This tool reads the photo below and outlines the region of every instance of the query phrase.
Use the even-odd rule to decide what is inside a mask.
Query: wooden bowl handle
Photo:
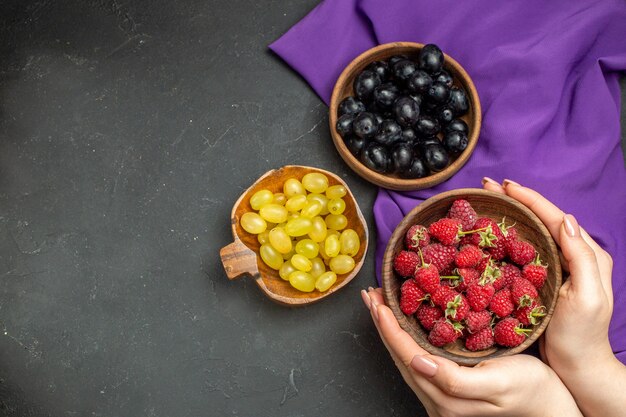
[[[235,241],[224,247],[220,251],[220,257],[224,268],[229,279],[232,280],[240,277],[244,275],[249,275],[255,278],[259,276],[259,273],[257,263],[257,257],[254,251],[253,251],[243,244],[240,239],[235,238]]]

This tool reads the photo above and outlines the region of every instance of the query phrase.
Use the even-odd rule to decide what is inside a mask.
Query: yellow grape
[[[312,219],[312,228],[308,235],[313,241],[318,243],[323,241],[327,235],[327,227],[322,217],[317,216]]]
[[[314,290],[316,281],[311,275],[305,272],[296,270],[289,275],[289,281],[292,286],[297,289],[304,292],[310,292]]]
[[[328,271],[320,275],[316,280],[315,284],[315,288],[321,292],[325,292],[336,282],[337,278],[336,272]]]
[[[287,220],[288,214],[287,209],[283,206],[276,204],[267,204],[260,208],[259,214],[262,218],[269,222],[276,223],[281,223]]]
[[[284,206],[287,200],[287,197],[282,193],[275,193],[273,196],[273,200],[272,202],[276,204],[282,205]]]
[[[319,245],[311,239],[301,239],[296,245],[296,253],[303,255],[310,259],[314,258],[318,255],[319,251]]]
[[[312,218],[316,216],[321,212],[322,208],[322,206],[320,202],[315,200],[312,200],[307,202],[301,211],[301,216],[305,217]]]
[[[327,237],[331,235],[335,235],[338,239],[340,236],[340,232],[336,230],[330,229],[328,229],[327,232]]]
[[[347,193],[347,189],[342,185],[334,185],[327,188],[326,193],[326,197],[329,199],[333,199],[340,198],[344,197]]]
[[[282,279],[287,281],[289,280],[289,276],[292,272],[296,271],[296,269],[289,261],[285,261],[281,266],[279,270],[279,275]]]
[[[259,251],[262,259],[266,265],[275,270],[279,270],[283,263],[283,259],[280,253],[274,248],[270,244],[265,244],[260,247]]]
[[[328,201],[329,201],[327,197],[325,195],[316,193],[312,193],[307,195],[307,200],[312,201],[310,200],[315,200],[320,202],[322,205],[322,209],[320,213],[319,214],[323,216],[329,213],[327,206]]]
[[[282,227],[275,227],[270,231],[268,236],[270,244],[279,252],[283,254],[289,253],[292,249],[292,243],[290,238]]]
[[[329,258],[333,258],[339,255],[340,251],[340,245],[339,238],[335,235],[330,234],[325,240],[324,245],[324,252]]]
[[[288,221],[285,227],[285,230],[289,236],[294,236],[296,237],[305,235],[310,232],[313,226],[311,219],[303,217],[299,217],[297,218],[293,218]]]
[[[330,260],[330,264],[329,265],[331,270],[337,274],[344,274],[349,272],[353,270],[355,266],[355,262],[353,258],[347,255],[338,255]]]
[[[327,205],[328,209],[331,214],[338,215],[342,214],[345,210],[346,206],[345,202],[343,199],[339,198],[339,199],[330,199]]]
[[[283,191],[287,198],[290,198],[294,196],[299,194],[306,195],[306,191],[304,187],[301,182],[294,178],[288,178],[283,185]]]
[[[267,231],[261,232],[263,233],[258,234],[257,238],[259,243],[261,244],[265,244],[269,243],[269,231],[265,230]]]
[[[325,217],[325,221],[327,225],[328,228],[336,230],[340,230],[344,229],[347,225],[348,221],[345,215],[341,214],[336,215],[334,214],[330,214]]]
[[[308,201],[306,196],[301,194],[299,194],[290,198],[286,201],[285,206],[289,212],[296,212],[300,211],[304,207],[307,202]]]
[[[352,256],[354,256],[358,253],[360,246],[360,240],[358,234],[352,229],[346,229],[341,232],[339,240],[341,245],[341,254]]]
[[[295,244],[294,246],[292,241],[292,249],[288,252],[282,255],[284,260],[288,260],[296,253],[295,250]]]
[[[305,189],[310,192],[315,193],[323,193],[328,187],[328,178],[324,174],[318,173],[307,173],[302,179],[302,183]]]
[[[260,216],[256,213],[248,212],[243,214],[240,220],[240,224],[244,230],[252,234],[258,234],[263,232],[267,229],[267,224],[265,220]]]
[[[327,255],[325,251],[325,242],[321,242],[319,245],[319,255],[322,259],[326,265],[327,265],[330,259],[330,256]]]
[[[250,205],[254,210],[258,210],[266,204],[268,204],[272,202],[274,198],[272,192],[266,189],[262,189],[253,194],[250,199]]]
[[[318,257],[314,257],[316,258],[311,259],[312,267],[310,271],[309,272],[313,277],[317,279],[320,275],[327,271],[324,263],[322,259]]]
[[[312,267],[312,263],[311,262],[308,258],[303,255],[299,254],[295,254],[291,257],[290,261],[293,266],[297,269],[301,271],[308,272],[310,271]]]

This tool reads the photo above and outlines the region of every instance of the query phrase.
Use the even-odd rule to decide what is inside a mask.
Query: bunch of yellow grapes
[[[271,268],[278,271],[281,278],[290,282],[293,287],[304,292],[310,292],[314,290],[326,291],[336,282],[338,274],[344,274],[353,270],[355,266],[354,256],[359,252],[360,240],[356,231],[348,228],[348,218],[343,214],[347,204],[342,198],[348,193],[343,185],[329,185],[328,177],[320,173],[308,173],[300,180],[291,177],[284,182],[282,193],[273,193],[267,189],[259,190],[250,197],[250,205],[256,212],[245,212],[239,221],[243,229],[252,234],[256,235],[261,246],[259,251],[263,262]]]

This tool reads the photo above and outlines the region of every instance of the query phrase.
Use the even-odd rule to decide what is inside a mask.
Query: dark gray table
[[[66,1],[62,2],[11,0],[0,4],[0,377],[0,414],[11,416],[424,416],[423,408],[405,386],[374,331],[358,291],[373,284],[373,239],[363,271],[348,287],[320,304],[300,309],[286,309],[267,300],[250,280],[227,281],[217,253],[231,238],[228,219],[233,202],[254,179],[267,170],[287,164],[304,164],[325,168],[342,175],[355,192],[373,233],[371,209],[377,190],[351,172],[334,151],[327,128],[327,108],[298,76],[265,48],[314,7],[318,0],[270,1]]]

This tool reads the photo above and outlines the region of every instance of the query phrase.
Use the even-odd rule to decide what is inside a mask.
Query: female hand
[[[544,358],[569,388],[584,414],[588,416],[595,415],[612,416],[623,415],[626,404],[621,390],[626,382],[626,368],[617,361],[611,350],[608,337],[608,329],[613,307],[613,299],[611,282],[612,268],[612,258],[579,226],[573,215],[567,215],[537,192],[506,179],[503,186],[486,177],[483,181],[485,189],[506,194],[524,204],[536,214],[549,230],[562,252],[562,266],[569,274],[569,278],[561,287],[554,312],[546,331],[541,351]]]
[[[401,329],[391,310],[385,305],[380,289],[367,291],[362,291],[363,300],[371,312],[372,318],[384,343],[407,384],[411,387],[425,407],[431,417],[443,416],[543,416],[547,415],[572,416],[581,416],[572,397],[554,372],[538,359],[525,355],[518,355],[483,361],[474,368],[462,367],[449,360],[429,354],[418,345],[407,332]]]

